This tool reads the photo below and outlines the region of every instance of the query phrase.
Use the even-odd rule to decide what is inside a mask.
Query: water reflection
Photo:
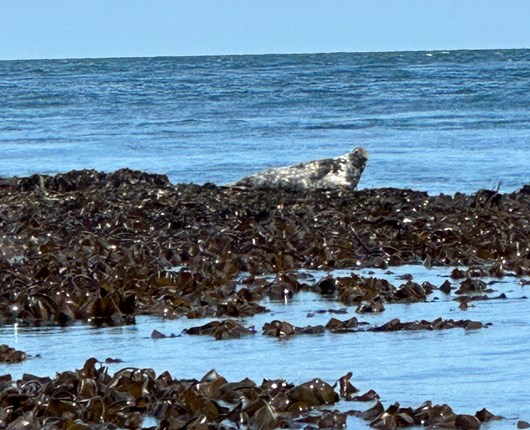
[[[9,373],[17,379],[25,373],[54,376],[56,372],[81,368],[88,357],[120,359],[120,363],[107,364],[110,373],[125,367],[153,368],[158,374],[166,370],[177,378],[199,378],[213,367],[229,380],[234,381],[249,377],[259,383],[262,378],[283,378],[295,383],[302,383],[314,377],[320,377],[332,383],[349,371],[353,372],[352,382],[362,391],[376,389],[385,405],[397,401],[406,406],[417,406],[426,400],[450,404],[456,411],[470,413],[486,407],[496,414],[511,418],[530,419],[530,365],[527,360],[530,355],[530,319],[526,297],[530,287],[522,287],[516,277],[506,277],[490,286],[497,291],[493,295],[505,293],[508,299],[473,302],[467,311],[460,310],[453,296],[437,292],[429,297],[430,301],[416,304],[387,304],[384,313],[356,315],[352,306],[343,316],[320,311],[344,308],[342,304],[310,292],[299,293],[287,301],[266,301],[262,303],[272,312],[241,320],[245,326],[254,325],[258,331],[256,335],[232,340],[216,341],[209,337],[180,335],[185,328],[204,324],[212,319],[185,320],[166,320],[144,316],[137,317],[137,325],[98,328],[79,324],[68,327],[25,327],[14,325],[0,327],[0,341],[34,356],[21,364],[0,365],[0,374]],[[340,334],[302,335],[284,340],[263,336],[259,332],[264,323],[277,319],[301,326],[324,324],[332,317],[346,319],[355,316],[371,324],[382,324],[394,318],[409,321],[438,318],[471,319],[493,324],[480,330],[451,329],[442,331],[368,332]],[[395,278],[405,273],[412,274],[416,282],[428,281],[439,287],[450,272],[442,268],[427,270],[422,266],[405,266],[392,269],[392,273],[379,270],[371,272],[374,276],[385,278],[397,286],[404,282]],[[176,334],[175,338],[151,339],[151,333],[155,329],[167,335]],[[489,424],[490,429],[507,427],[507,421]],[[316,281],[327,273],[312,272]],[[368,275],[369,271],[365,270],[361,274]]]

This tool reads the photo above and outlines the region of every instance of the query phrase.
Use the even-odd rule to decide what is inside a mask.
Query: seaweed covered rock
[[[321,334],[325,331],[325,327],[320,325],[316,326],[296,327],[289,323],[284,321],[275,320],[269,323],[265,323],[263,326],[262,331],[264,335],[273,337],[284,338],[298,334]]]
[[[239,338],[243,336],[255,334],[255,330],[251,327],[247,328],[236,321],[232,320],[226,320],[222,321],[213,321],[202,326],[192,327],[183,331],[183,333],[190,335],[208,335],[212,336],[217,340]]]
[[[291,191],[253,187],[218,187],[214,185],[172,184],[163,176],[123,169],[112,173],[103,173],[90,170],[74,171],[54,176],[37,175],[27,178],[0,178],[0,282],[6,286],[0,294],[0,323],[17,322],[32,325],[67,325],[78,319],[104,325],[130,324],[138,314],[154,314],[168,318],[189,317],[246,317],[266,310],[256,302],[264,298],[288,298],[304,286],[286,273],[299,269],[361,268],[426,262],[430,265],[474,266],[473,273],[461,273],[464,278],[479,273],[497,276],[530,274],[530,252],[526,244],[530,233],[530,195],[524,190],[504,195],[479,192],[473,195],[430,196],[422,192],[387,188],[356,191],[344,188]],[[381,281],[366,281],[352,277],[319,282],[318,289],[322,294],[334,294],[347,305],[425,300],[428,288],[410,282],[398,289]],[[235,278],[244,271],[250,277],[268,273],[278,274],[278,278],[267,286],[248,285],[246,289],[237,288]],[[461,286],[461,292],[479,292],[480,284]]]
[[[151,417],[158,421],[158,429],[187,428],[258,428],[262,429],[289,428],[344,428],[350,415],[369,421],[374,428],[400,428],[412,425],[439,426],[446,428],[480,428],[481,418],[495,416],[484,409],[474,416],[455,414],[448,405],[434,406],[428,401],[416,409],[400,407],[397,402],[387,408],[374,396],[375,404],[364,411],[347,413],[331,409],[341,399],[333,386],[318,378],[297,385],[281,380],[264,380],[260,386],[248,378],[232,383],[212,369],[200,379],[175,379],[167,371],[157,375],[152,369],[124,368],[112,374],[96,358],[89,358],[80,370],[60,372],[53,378],[25,374],[21,380],[13,381],[9,375],[0,379],[1,416],[2,426],[9,429],[35,429],[39,428],[92,429],[141,428],[144,418]],[[350,395],[356,390],[350,382],[351,373],[339,379],[341,395],[345,400],[356,400]]]
[[[402,322],[396,318],[380,326],[369,329],[369,331],[380,332],[390,332],[408,330],[406,331],[415,330],[445,330],[455,328],[462,328],[466,330],[471,330],[483,328],[484,324],[479,321],[446,319],[438,318],[432,321],[420,320],[422,321]]]
[[[27,356],[25,352],[17,350],[5,344],[0,344],[0,363],[18,363],[26,360]]]

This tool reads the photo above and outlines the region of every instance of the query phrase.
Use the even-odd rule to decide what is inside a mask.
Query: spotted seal
[[[356,188],[366,164],[368,153],[364,148],[358,147],[353,150],[349,153],[335,158],[315,160],[291,166],[275,168],[269,169],[251,176],[245,177],[234,184],[236,186],[293,190],[318,189],[328,189],[340,187],[346,187],[352,189]]]

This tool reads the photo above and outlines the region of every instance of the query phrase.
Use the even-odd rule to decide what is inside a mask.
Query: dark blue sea
[[[530,148],[530,50],[502,50],[496,51],[407,52],[385,53],[342,53],[330,54],[53,60],[0,62],[0,176],[20,176],[88,168],[109,171],[124,167],[167,174],[173,182],[226,183],[268,167],[342,155],[358,145],[369,150],[369,161],[359,188],[404,187],[436,193],[473,192],[484,187],[512,191],[529,182]]]
[[[124,167],[165,174],[175,183],[185,182],[225,184],[264,168],[341,155],[360,145],[367,149],[370,157],[359,188],[405,187],[436,194],[471,193],[483,188],[511,192],[530,182],[530,50],[408,52],[386,53],[53,60],[0,62],[0,176],[22,176],[89,168],[108,172]],[[88,357],[123,359],[121,364],[110,364],[110,373],[124,367],[153,368],[158,374],[167,370],[176,378],[200,378],[213,367],[231,382],[250,377],[259,384],[262,378],[283,378],[297,384],[319,377],[331,383],[351,370],[353,383],[362,391],[377,390],[385,407],[395,402],[415,408],[428,399],[435,404],[449,403],[456,412],[473,414],[484,407],[506,419],[481,426],[488,430],[514,429],[519,419],[530,421],[530,320],[528,309],[529,286],[512,275],[499,279],[486,279],[498,293],[504,293],[508,299],[480,301],[464,312],[452,298],[445,296],[414,305],[388,304],[384,313],[359,317],[370,324],[381,324],[395,317],[405,321],[436,318],[471,319],[493,324],[479,330],[414,331],[394,333],[361,333],[300,336],[283,341],[260,335],[219,342],[203,336],[184,336],[159,341],[149,336],[154,329],[170,335],[210,320],[164,320],[140,315],[133,326],[95,328],[80,324],[68,328],[46,327],[0,326],[0,342],[24,351],[34,357],[18,365],[0,364],[0,375],[8,373],[19,379],[24,373],[54,376],[56,372],[81,368]],[[341,305],[311,293],[303,293],[288,301],[264,303],[272,312],[242,320],[246,326],[254,325],[259,330],[265,321],[286,320],[298,326],[325,324],[331,315],[321,312]],[[399,275],[412,274],[417,283],[428,281],[439,287],[448,277],[452,269],[405,266],[360,274],[386,278],[399,287]],[[342,401],[338,408],[364,410],[371,406]],[[369,428],[367,423],[351,416],[347,428]],[[358,316],[352,307],[342,319]],[[310,273],[316,282],[327,273]]]

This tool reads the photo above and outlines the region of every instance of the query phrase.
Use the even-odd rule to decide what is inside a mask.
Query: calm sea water
[[[371,157],[359,187],[399,186],[439,193],[469,192],[501,185],[501,190],[511,191],[527,183],[530,158],[530,50],[504,50],[498,51],[474,51],[242,56],[21,61],[0,61],[0,176],[55,172],[86,168],[110,171],[124,166],[168,175],[173,182],[226,183],[268,167],[340,155],[359,145],[368,149]]]
[[[527,183],[530,160],[530,50],[478,51],[172,58],[157,58],[0,62],[0,176],[50,173],[86,168],[108,171],[126,167],[167,174],[173,182],[226,183],[264,168],[341,154],[358,145],[367,148],[371,156],[359,187],[405,186],[434,193],[472,192],[501,185],[501,191],[512,191]],[[481,302],[462,312],[449,296],[425,304],[389,305],[383,315],[362,317],[370,323],[383,323],[397,316],[403,321],[437,318],[468,318],[492,323],[492,327],[470,332],[456,329],[442,332],[368,333],[298,337],[284,342],[258,335],[238,340],[217,342],[209,338],[186,336],[155,341],[149,337],[153,328],[168,334],[206,321],[166,321],[142,316],[134,326],[111,328],[74,327],[33,329],[16,326],[0,326],[0,342],[40,356],[16,365],[0,365],[0,374],[11,373],[18,378],[25,372],[43,375],[81,367],[88,357],[124,359],[123,363],[110,366],[112,371],[128,366],[153,367],[158,373],[168,369],[176,378],[200,377],[212,367],[229,379],[276,377],[299,383],[319,376],[331,382],[352,370],[354,383],[362,390],[376,389],[387,406],[397,400],[406,406],[417,406],[425,400],[452,405],[459,412],[473,413],[484,406],[510,419],[483,427],[493,429],[514,428],[515,419],[530,419],[530,346],[530,320],[527,301],[528,289],[509,277],[494,286],[509,299]],[[300,325],[325,323],[332,315],[324,314],[309,318],[306,313],[341,306],[308,293],[285,303],[265,303],[274,312],[242,321],[259,329],[263,323],[279,318]],[[393,268],[395,273],[412,272],[417,282],[429,281],[439,286],[450,271],[420,267]],[[350,428],[366,428],[364,424],[352,418]],[[367,405],[343,406],[364,409]]]

